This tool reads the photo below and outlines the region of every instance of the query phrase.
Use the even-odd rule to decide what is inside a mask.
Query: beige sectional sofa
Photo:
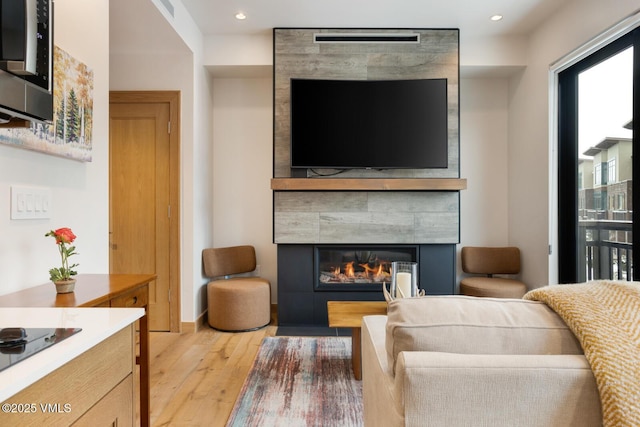
[[[363,319],[362,336],[363,389],[365,426],[492,426],[587,427],[602,425],[600,400],[593,374],[578,342],[562,320],[543,303],[513,299],[497,299],[460,296],[431,296],[393,301],[389,305],[387,316],[368,316]]]

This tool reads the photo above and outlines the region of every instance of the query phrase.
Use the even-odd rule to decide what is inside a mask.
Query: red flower
[[[52,233],[55,238],[57,244],[64,243],[71,243],[75,240],[76,236],[75,235],[70,228],[60,228],[56,230]]]
[[[44,235],[50,237],[54,237],[61,257],[61,267],[57,268],[53,268],[49,270],[51,281],[63,280],[67,280],[78,273],[72,269],[79,265],[77,264],[69,265],[69,257],[76,254],[75,250],[75,246],[67,246],[77,238],[70,228],[65,227],[50,231]]]

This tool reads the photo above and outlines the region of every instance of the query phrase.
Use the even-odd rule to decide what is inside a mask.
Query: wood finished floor
[[[237,333],[226,333],[213,330],[207,326],[195,333],[174,333],[152,332],[150,342],[151,425],[155,427],[164,426],[224,426],[229,416],[263,338],[275,335],[277,330],[275,318],[270,325],[257,331]]]

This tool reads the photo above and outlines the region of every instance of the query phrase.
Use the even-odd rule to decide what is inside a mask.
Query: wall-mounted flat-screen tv
[[[332,168],[339,169],[362,168],[373,169],[422,168],[446,168],[448,164],[447,79],[383,80],[347,80],[291,79],[291,168]]]

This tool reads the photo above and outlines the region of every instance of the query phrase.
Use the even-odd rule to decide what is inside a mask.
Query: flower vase
[[[64,280],[60,280],[54,281],[56,288],[57,293],[63,294],[66,293],[70,293],[74,292],[75,285],[76,281],[76,279],[68,279]]]

